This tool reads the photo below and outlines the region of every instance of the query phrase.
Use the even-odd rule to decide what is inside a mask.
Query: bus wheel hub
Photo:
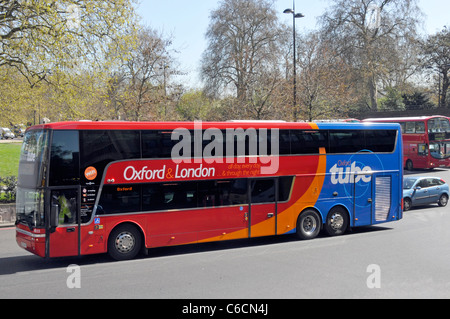
[[[116,238],[116,242],[115,240],[117,250],[123,253],[126,253],[132,250],[134,246],[135,242],[134,238],[131,233],[125,232],[124,233],[120,233]]]
[[[331,219],[331,227],[335,230],[339,230],[343,227],[344,221],[343,217],[339,214],[334,214]]]

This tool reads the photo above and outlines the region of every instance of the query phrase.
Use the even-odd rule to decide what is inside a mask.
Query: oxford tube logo
[[[373,169],[369,166],[361,167],[357,166],[357,163],[355,162],[350,163],[350,161],[340,161],[332,167],[329,172],[331,173],[331,183],[334,185],[342,184],[340,185],[351,184],[361,182],[366,183],[370,183],[372,179],[372,175],[370,173]]]

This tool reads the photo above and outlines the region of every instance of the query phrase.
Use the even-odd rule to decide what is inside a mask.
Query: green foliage
[[[17,186],[17,180],[16,176],[9,176],[4,178],[0,177],[0,202],[13,202],[16,200]]]
[[[443,30],[427,38],[425,42],[422,45],[422,49],[423,59],[422,63],[425,68],[431,69],[435,72],[438,71],[439,73],[437,82],[440,86],[438,90],[441,94],[438,98],[440,106],[449,107],[450,104],[447,98],[448,91],[450,87],[450,79],[449,75],[450,69],[450,28],[445,26]]]
[[[422,92],[417,92],[417,91],[411,94],[404,94],[402,95],[403,101],[407,110],[429,109],[430,109],[434,107],[433,103],[431,103],[428,97]]]
[[[63,70],[72,70],[103,60],[112,48],[119,47],[124,51],[124,40],[127,36],[124,30],[134,30],[135,17],[133,4],[134,0],[65,0],[51,1],[45,0],[17,1],[8,0],[0,2],[0,44],[2,48],[0,52],[0,67],[7,66],[12,67],[22,75],[32,87],[46,79],[49,74]]]
[[[21,147],[21,144],[17,143],[13,143],[11,144],[0,144],[0,202],[14,202],[16,197],[17,179]]]
[[[192,121],[197,120],[207,120],[209,116],[208,116],[212,108],[212,101],[204,95],[204,93],[200,91],[191,91],[184,94],[180,99],[177,105],[177,110],[184,120]]]
[[[111,73],[126,61],[135,45],[136,37],[137,16],[134,10],[135,0],[59,0],[50,2],[46,0],[18,1],[0,1],[0,114],[0,125],[7,125],[31,122],[37,124],[45,117],[54,121],[88,119],[106,119],[110,117],[105,99],[108,81]]]
[[[15,143],[10,144],[0,144],[0,177],[13,176],[17,176],[19,165],[19,161],[21,148],[21,144]]]
[[[177,76],[182,74],[178,68],[171,38],[140,24],[134,7],[138,0],[36,0],[28,1],[0,0],[0,126],[41,122],[47,117],[51,122],[73,120],[126,120],[145,121],[196,120],[212,121],[234,119],[310,120],[343,117],[357,109],[404,110],[433,107],[439,99],[442,105],[448,104],[446,97],[449,86],[449,32],[448,27],[418,46],[417,23],[421,13],[414,0],[386,0],[381,8],[380,26],[377,30],[367,27],[368,5],[377,1],[363,0],[333,0],[330,7],[321,18],[318,30],[303,35],[297,34],[297,79],[296,106],[293,106],[293,58],[291,26],[283,24],[276,14],[272,0],[223,0],[211,14],[210,24],[206,32],[208,45],[202,57],[201,73],[205,82],[203,88],[187,91]],[[440,72],[440,90],[419,87],[421,73],[431,73]],[[412,91],[441,91],[440,99],[432,96],[432,104],[425,94]]]
[[[397,89],[392,87],[388,87],[386,90],[386,95],[382,98],[379,101],[380,106],[381,110],[390,110],[394,111],[405,110],[405,103],[404,105],[402,94]]]

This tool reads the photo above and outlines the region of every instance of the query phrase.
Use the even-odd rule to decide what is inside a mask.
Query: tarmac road
[[[0,298],[106,298],[201,299],[238,299],[242,302],[249,299],[346,298],[450,298],[450,210],[433,204],[406,212],[403,220],[379,226],[361,228],[337,238],[323,236],[311,241],[298,241],[292,236],[286,236],[155,249],[150,251],[150,255],[132,261],[114,262],[105,255],[47,260],[35,256],[23,250],[15,243],[15,228],[0,229]],[[432,172],[415,172],[415,174],[439,176],[450,181],[450,170],[436,170]],[[79,282],[73,281],[71,275],[78,275]],[[70,288],[71,282],[80,286]],[[67,268],[77,264],[80,268]]]

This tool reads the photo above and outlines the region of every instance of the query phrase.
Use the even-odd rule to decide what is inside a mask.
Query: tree
[[[384,110],[397,111],[401,111],[405,110],[405,105],[404,100],[401,93],[400,93],[398,89],[391,87],[386,88],[387,93],[384,97],[380,99],[379,103],[383,112]]]
[[[53,72],[62,69],[66,70],[97,63],[102,63],[105,52],[112,46],[118,46],[124,49],[127,45],[127,35],[129,30],[134,28],[135,16],[133,4],[134,0],[59,0],[55,1],[43,0],[1,0],[0,5],[0,67],[12,67],[25,77],[29,84],[33,86],[45,79]]]
[[[254,84],[252,86],[251,94],[249,94],[248,100],[246,103],[246,110],[245,117],[257,120],[267,120],[272,119],[274,120],[279,119],[278,109],[281,101],[276,99],[276,97],[274,93],[282,83],[281,78],[276,70],[267,70],[266,72],[262,72],[256,79]]]
[[[424,110],[432,109],[434,104],[430,102],[428,97],[427,96],[424,92],[420,92],[416,91],[411,94],[403,94],[402,96],[404,105],[405,105],[406,110],[416,110],[420,109]]]
[[[299,91],[300,111],[308,121],[326,118],[338,118],[347,114],[351,105],[355,103],[354,94],[351,83],[351,69],[332,49],[326,41],[322,42],[317,34],[311,33],[300,41],[298,60],[300,75],[298,82]]]
[[[332,42],[342,58],[351,65],[358,76],[357,81],[365,84],[365,92],[360,92],[361,96],[369,96],[370,100],[365,103],[372,110],[378,110],[378,93],[381,80],[389,77],[393,66],[403,62],[402,50],[408,49],[411,42],[416,36],[416,30],[421,14],[420,10],[417,5],[417,0],[333,0],[333,6],[321,17],[322,31],[323,37]],[[401,69],[397,67],[396,72]]]
[[[181,116],[183,120],[190,121],[200,120],[205,121],[209,119],[210,114],[214,102],[205,95],[204,92],[195,90],[184,93],[178,102],[176,107],[177,111]]]
[[[213,11],[210,16],[211,21],[206,35],[208,46],[202,57],[202,67],[201,72],[208,93],[217,96],[233,87],[235,95],[240,102],[246,102],[253,94],[254,85],[265,70],[270,69],[274,54],[278,51],[277,38],[280,33],[279,31],[277,14],[273,6],[273,0],[223,0],[220,4],[219,8]]]
[[[127,80],[127,97],[125,113],[127,118],[138,121],[142,120],[159,119],[157,107],[162,103],[164,108],[167,102],[168,94],[167,84],[171,74],[174,72],[173,63],[173,59],[170,53],[171,40],[163,37],[165,36],[150,28],[144,28],[139,31],[136,49],[131,52],[131,56],[125,64],[125,69]]]
[[[34,118],[39,118],[39,110],[41,93],[39,89],[31,90],[27,81],[12,68],[0,67],[0,126],[4,127],[13,124],[26,123],[29,121],[34,122]]]
[[[128,97],[126,88],[127,84],[126,79],[126,74],[124,70],[120,69],[111,72],[107,81],[107,90],[105,98],[105,102],[109,107],[112,113],[112,119],[122,120],[122,115],[126,107],[126,101]]]
[[[438,106],[450,107],[450,103],[447,100],[447,93],[450,86],[450,80],[449,76],[450,66],[450,30],[448,27],[444,27],[444,29],[436,34],[428,37],[425,42],[422,43],[423,53],[423,60],[422,62],[425,68],[437,70],[439,74],[440,92],[440,98],[439,96],[440,105]]]

